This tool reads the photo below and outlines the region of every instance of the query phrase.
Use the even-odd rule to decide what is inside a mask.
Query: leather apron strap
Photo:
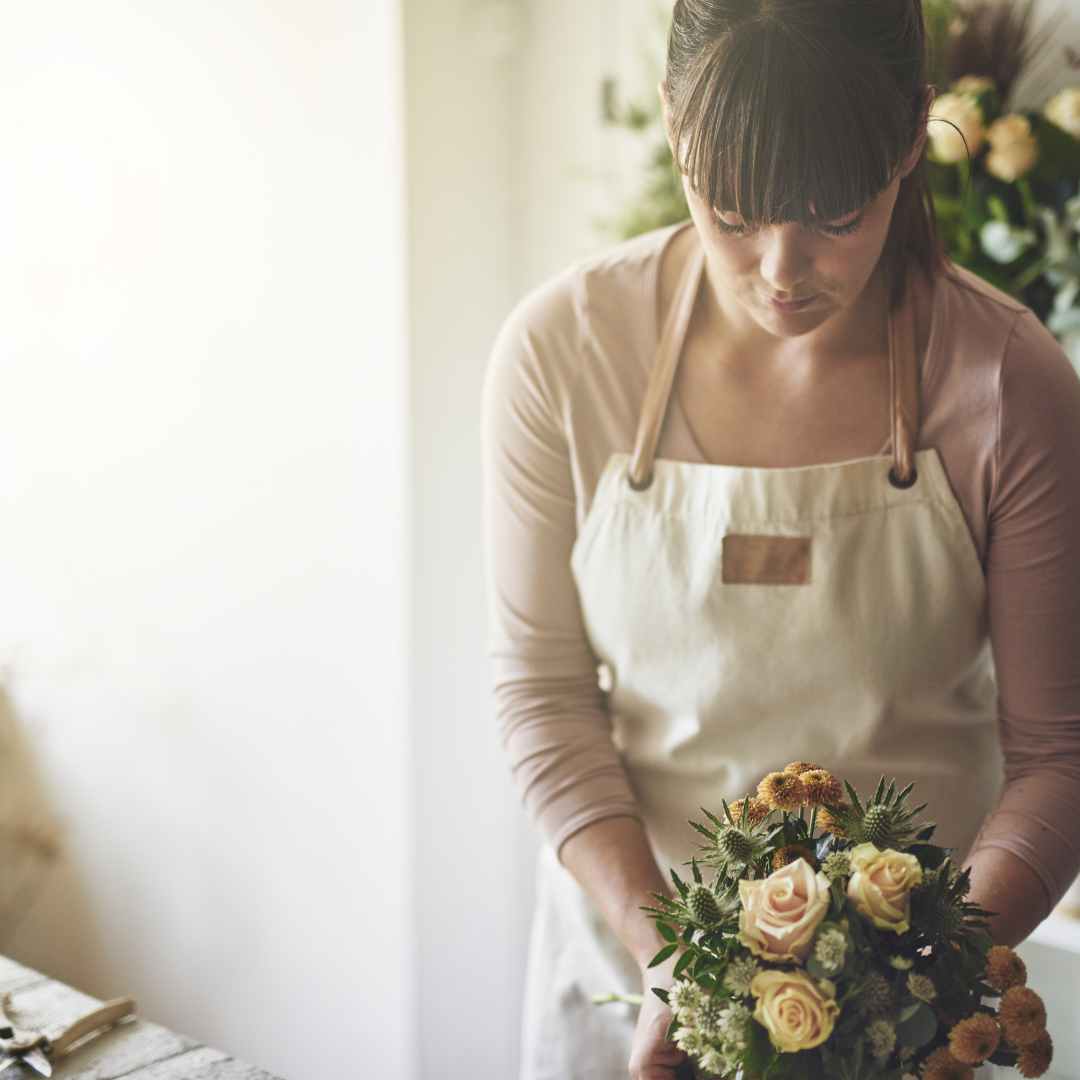
[[[627,482],[637,491],[646,488],[652,483],[655,454],[678,364],[697,297],[706,261],[704,249],[700,243],[687,261],[665,321],[640,414]],[[905,288],[898,308],[889,311],[890,410],[893,464],[888,473],[889,482],[900,489],[910,487],[918,480],[914,460],[920,421],[919,364],[915,352],[914,314],[911,288]]]

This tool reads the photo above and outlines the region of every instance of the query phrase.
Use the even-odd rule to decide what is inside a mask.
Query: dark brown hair
[[[693,190],[712,206],[737,212],[746,222],[769,224],[792,220],[811,227],[847,215],[876,197],[892,180],[918,137],[926,95],[927,45],[921,0],[676,0],[668,42],[666,78],[678,164]],[[916,168],[901,181],[882,257],[892,282],[892,303],[900,301],[908,268],[917,264],[932,282],[948,262],[938,234],[926,173],[925,150]]]

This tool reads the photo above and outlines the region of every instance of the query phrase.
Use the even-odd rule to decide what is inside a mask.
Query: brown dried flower
[[[752,825],[758,824],[767,817],[771,809],[768,804],[756,796],[748,796],[748,799],[740,799],[727,803],[733,820],[738,824],[741,819],[744,802],[749,802],[747,813],[748,822]]]
[[[818,864],[813,852],[809,847],[799,844],[783,845],[775,851],[772,857],[772,870],[778,870],[799,858],[803,858],[816,872]]]
[[[949,1051],[954,1058],[963,1063],[971,1065],[980,1065],[996,1051],[1001,1039],[1001,1033],[998,1023],[994,1017],[986,1013],[977,1013],[957,1022],[949,1031]]]
[[[1031,1078],[1042,1076],[1050,1066],[1053,1055],[1053,1046],[1051,1036],[1045,1030],[1039,1037],[1020,1051],[1016,1066],[1017,1070],[1025,1077]]]
[[[1007,1042],[1016,1048],[1025,1047],[1035,1041],[1046,1030],[1046,1013],[1045,1006],[1040,996],[1033,990],[1025,986],[1009,987],[1002,996],[999,1007],[999,1017]]]
[[[986,982],[1000,992],[1015,986],[1026,986],[1027,972],[1023,959],[1012,949],[1004,945],[995,945],[988,951],[985,973]]]
[[[812,805],[835,804],[842,803],[844,796],[844,789],[840,781],[827,770],[815,769],[800,773],[799,777],[807,791],[807,802]]]
[[[776,771],[768,774],[758,783],[757,794],[769,806],[774,809],[790,811],[798,810],[806,802],[806,789],[798,775],[793,773]]]
[[[947,1047],[940,1047],[931,1053],[924,1063],[922,1075],[922,1080],[974,1080],[974,1069],[970,1066],[959,1061],[952,1056]]]

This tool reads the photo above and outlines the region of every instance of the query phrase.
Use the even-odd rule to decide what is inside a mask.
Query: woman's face
[[[713,208],[691,189],[686,176],[681,177],[688,206],[707,256],[711,278],[723,286],[717,299],[726,322],[746,339],[761,338],[763,332],[774,338],[802,337],[842,313],[849,332],[855,333],[852,307],[862,294],[881,258],[901,180],[917,165],[924,139],[920,139],[889,184],[861,209],[812,229],[794,222],[748,228],[734,211],[723,207]],[[660,84],[666,124],[670,113]],[[797,305],[785,307],[773,301],[790,301]]]

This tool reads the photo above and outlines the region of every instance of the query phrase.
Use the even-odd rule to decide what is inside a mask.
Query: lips
[[[796,301],[784,301],[776,299],[769,294],[768,302],[775,310],[783,312],[794,312],[803,310],[817,299],[818,294],[814,294],[800,299]]]

